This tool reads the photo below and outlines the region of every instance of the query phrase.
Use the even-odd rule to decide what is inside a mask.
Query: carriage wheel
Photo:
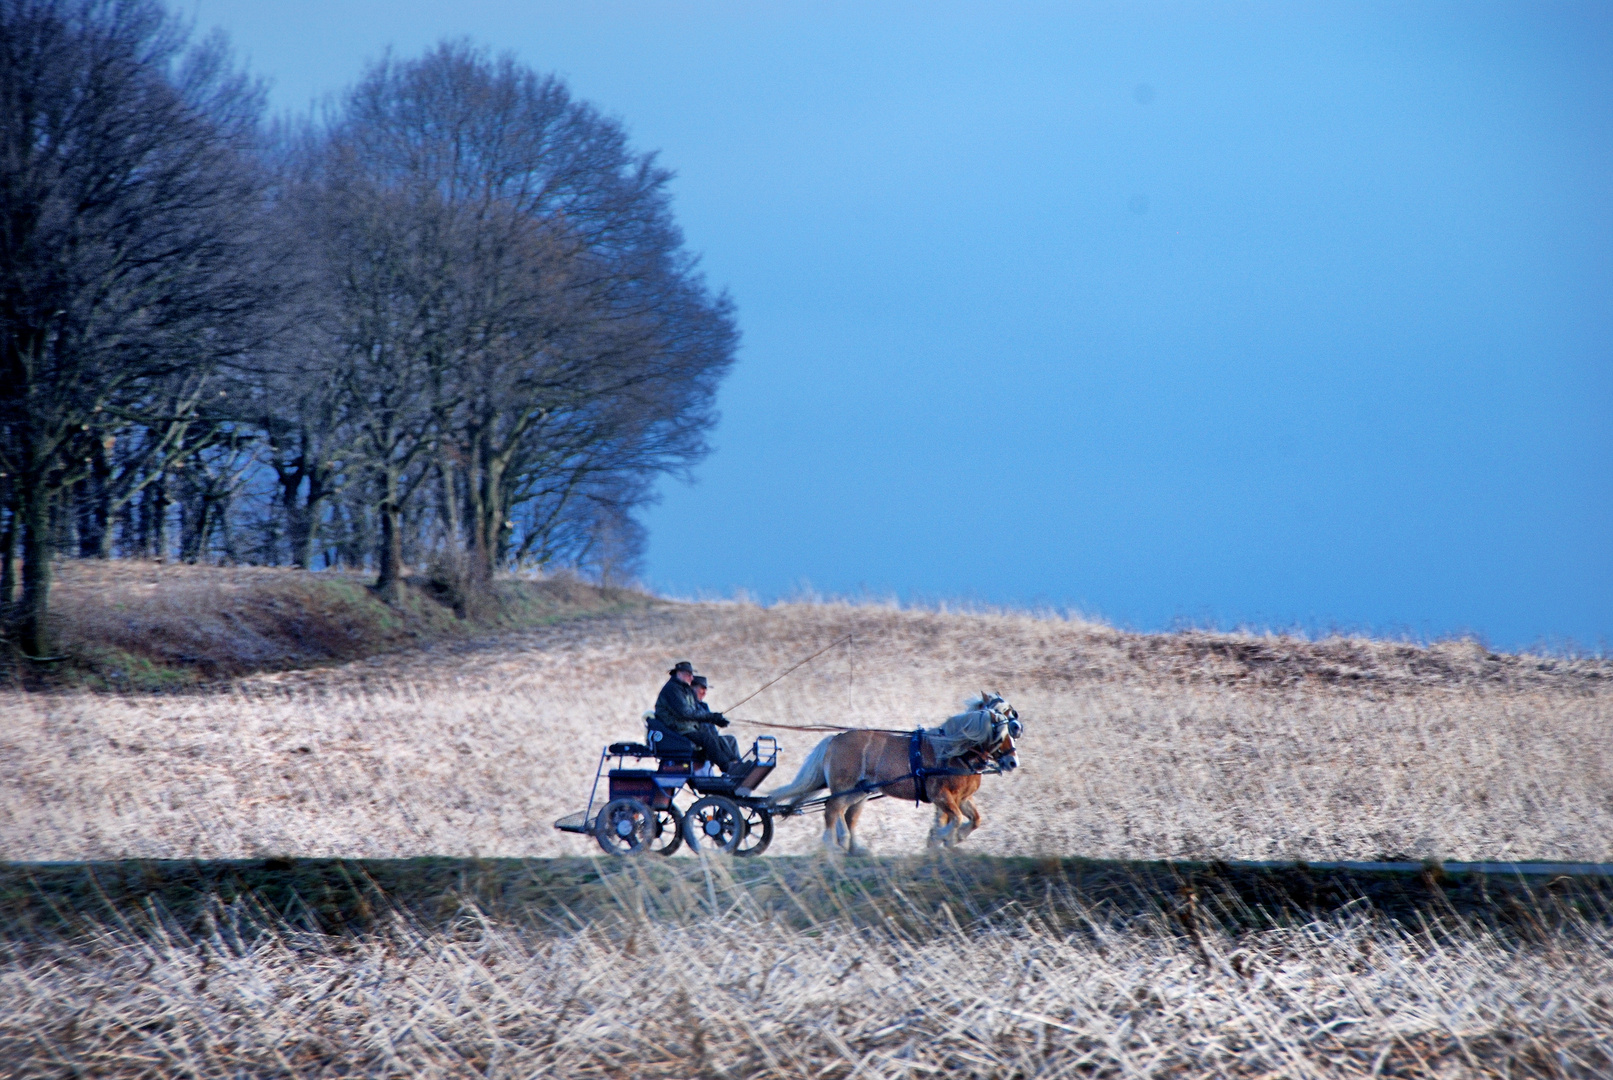
[[[648,850],[659,855],[670,856],[681,847],[684,839],[683,830],[683,816],[676,806],[670,805],[664,808],[658,808],[653,811],[659,828],[658,835],[648,845]]]
[[[741,812],[747,824],[746,835],[734,852],[738,856],[759,856],[768,846],[773,838],[774,826],[772,815],[766,808],[749,805],[741,805]]]
[[[726,797],[713,795],[704,797],[691,806],[684,814],[684,835],[692,849],[701,852],[714,852],[731,855],[746,838],[746,821],[740,806]]]
[[[611,801],[600,811],[595,823],[595,837],[600,846],[609,854],[621,856],[638,854],[648,849],[659,833],[655,813],[643,802],[634,798],[620,798]]]

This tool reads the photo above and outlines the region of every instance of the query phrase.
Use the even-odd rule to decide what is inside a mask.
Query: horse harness
[[[876,792],[883,795],[883,788],[908,780],[915,781],[915,806],[929,801],[926,780],[933,777],[984,775],[1003,771],[996,765],[987,746],[999,743],[1003,733],[1018,737],[1020,724],[1016,713],[993,724],[992,739],[988,744],[974,747],[950,760],[966,767],[959,769],[944,767],[925,767],[922,761],[924,730],[921,726],[910,733],[909,750],[909,774],[885,781],[862,781],[847,791],[830,793],[829,799],[850,793]]]
[[[899,779],[912,778],[915,782],[915,806],[931,801],[928,796],[926,780],[931,777],[985,774],[990,769],[991,757],[983,747],[975,747],[951,760],[965,767],[961,769],[946,768],[925,768],[922,763],[922,754],[924,733],[921,727],[912,732],[909,747],[910,775]]]
[[[926,780],[933,777],[982,775],[992,771],[991,757],[984,747],[975,747],[951,760],[967,767],[960,769],[945,767],[925,767],[922,761],[924,730],[920,727],[911,732],[909,746],[909,773],[891,780],[878,782],[864,781],[849,790],[853,792],[880,791],[889,786],[912,779],[915,787],[915,806],[929,801]]]

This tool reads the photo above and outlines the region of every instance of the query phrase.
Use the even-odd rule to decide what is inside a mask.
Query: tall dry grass
[[[910,1077],[1603,1077],[1613,1068],[1613,933],[1562,908],[1554,928],[1524,942],[1460,921],[1422,928],[1392,924],[1362,907],[1313,922],[1240,935],[1146,916],[1127,922],[1050,891],[1045,904],[971,921],[965,913],[908,901],[899,868],[875,887],[890,911],[884,922],[837,918],[825,898],[846,885],[828,872],[820,888],[793,898],[809,920],[777,920],[714,863],[704,873],[637,881],[617,875],[615,902],[558,928],[492,918],[471,907],[442,922],[384,912],[373,931],[329,937],[265,918],[245,901],[213,907],[187,927],[153,906],[131,919],[104,922],[77,939],[0,942],[0,1068],[9,1076],[412,1076],[689,1078]]]
[[[976,853],[1142,858],[1175,857],[1338,859],[1397,857],[1613,861],[1613,666],[1604,661],[1494,655],[1466,641],[1429,647],[1351,639],[1317,642],[1238,635],[1134,635],[1087,623],[1019,614],[963,614],[830,604],[696,604],[583,619],[481,641],[451,641],[330,669],[241,679],[229,691],[158,696],[0,693],[0,854],[9,859],[226,858],[273,854],[383,857],[419,854],[540,856],[589,852],[588,840],[553,832],[550,822],[583,806],[603,743],[642,734],[638,714],[651,703],[671,661],[688,657],[714,678],[713,703],[734,701],[803,656],[847,633],[854,638],[737,711],[740,737],[767,732],[766,723],[908,727],[945,718],[972,691],[999,688],[1027,719],[1020,772],[987,780],[979,800],[987,820],[967,844]],[[865,840],[883,855],[921,849],[929,810],[886,801],[864,815]],[[817,822],[781,822],[774,850],[802,854],[818,845]],[[819,736],[779,729],[787,776]]]
[[[741,736],[774,724],[908,727],[937,721],[982,687],[1004,691],[1028,720],[1020,772],[985,783],[985,825],[965,846],[974,853],[1239,858],[1613,859],[1613,731],[1607,662],[1495,655],[1468,641],[1436,645],[1195,633],[1145,636],[1060,618],[826,604],[661,606],[479,640],[454,640],[328,669],[243,678],[226,690],[163,695],[0,692],[0,857],[12,860],[282,856],[558,855],[592,850],[549,824],[581,806],[604,742],[634,736],[671,660],[688,658],[713,676],[719,708],[839,636],[853,639],[736,712]],[[181,920],[153,898],[113,915],[67,911],[76,933],[0,932],[0,1074],[22,1076],[928,1077],[1603,1076],[1613,1071],[1613,938],[1606,918],[1565,903],[1520,935],[1436,907],[1397,922],[1363,902],[1290,925],[1235,932],[1165,897],[1157,914],[1118,915],[1074,895],[974,914],[921,897],[898,862],[871,894],[888,919],[850,918],[834,905],[852,863],[818,862],[824,881],[785,895],[791,918],[732,881],[723,863],[674,862],[615,875],[616,899],[551,923],[467,904],[454,919],[385,911],[370,929],[326,936],[237,900]],[[864,815],[865,840],[885,855],[920,851],[929,811],[887,801]],[[775,852],[816,851],[816,822],[781,822]],[[818,736],[779,729],[788,774]]]

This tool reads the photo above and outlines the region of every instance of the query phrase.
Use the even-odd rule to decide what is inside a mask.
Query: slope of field
[[[768,732],[767,724],[906,727],[939,721],[977,689],[1001,690],[1028,721],[1019,773],[988,779],[980,798],[986,824],[966,845],[974,853],[1112,858],[1613,860],[1613,663],[1493,654],[1468,641],[1435,645],[1214,634],[1139,635],[1054,617],[899,610],[874,605],[665,604],[478,640],[449,640],[334,668],[242,678],[226,691],[154,696],[0,694],[0,855],[13,860],[288,856],[543,856],[589,853],[590,841],[554,832],[551,821],[583,807],[603,743],[635,736],[671,661],[688,657],[714,678],[713,704],[734,701],[810,652],[847,634],[853,638],[736,711],[740,737]],[[930,811],[887,800],[864,814],[865,840],[881,855],[921,849]],[[816,821],[781,821],[774,851],[806,854],[819,842]],[[785,748],[783,780],[820,736],[774,729]]]
[[[747,1077],[1603,1077],[1613,1068],[1613,893],[1602,883],[1284,871],[1075,860],[1403,857],[1609,861],[1613,845],[1613,664],[1493,653],[1479,647],[1209,634],[1137,635],[1064,619],[847,606],[655,603],[482,638],[461,634],[339,666],[245,677],[226,686],[157,695],[0,691],[0,884],[0,1074],[11,1076]],[[788,775],[819,736],[765,725],[935,723],[980,688],[1005,692],[1027,719],[1020,772],[985,782],[985,825],[956,856],[922,857],[929,810],[886,800],[864,816],[866,840],[889,859],[490,860],[494,856],[590,855],[592,843],[549,827],[584,801],[604,742],[634,736],[671,660],[689,658],[713,677],[719,707],[845,635],[849,640],[737,711],[736,733],[780,736]],[[774,853],[817,853],[816,821],[781,821]],[[40,866],[37,861],[133,858],[193,861]],[[418,862],[315,862],[307,856],[426,857]]]
[[[278,567],[217,567],[132,560],[62,560],[56,565],[50,618],[59,663],[19,665],[9,652],[0,649],[0,681],[122,690],[174,689],[235,676],[345,662],[433,640],[467,638],[604,611],[622,611],[655,606],[653,598],[630,590],[602,589],[565,576],[538,580],[502,578],[469,600],[449,584],[427,577],[407,579],[392,603],[383,603],[368,586],[369,578],[337,572],[317,573]]]

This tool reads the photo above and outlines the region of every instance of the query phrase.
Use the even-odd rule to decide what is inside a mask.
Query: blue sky
[[[676,594],[798,590],[1067,606],[1146,630],[1190,622],[1360,629],[1428,636],[1475,631],[1500,647],[1572,641],[1596,649],[1613,638],[1613,9],[1597,4],[956,4],[201,2],[184,7],[202,30],[220,26],[286,109],[340,89],[388,45],[408,55],[445,36],[464,36],[561,75],[676,170],[676,211],[712,282],[733,292],[745,338],[740,362],[720,396],[723,419],[693,486],[670,482],[649,515],[648,581]]]

